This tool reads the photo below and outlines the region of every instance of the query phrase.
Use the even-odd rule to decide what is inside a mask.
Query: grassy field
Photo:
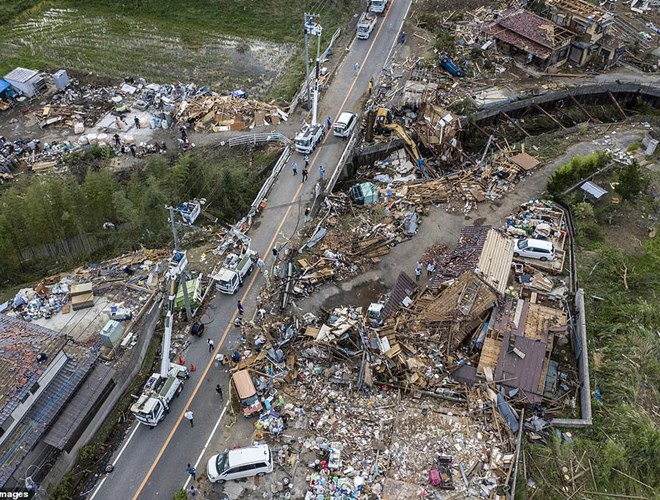
[[[273,0],[252,1],[206,0],[175,0],[166,2],[154,0],[118,1],[92,0],[47,0],[40,2],[22,2],[26,10],[6,21],[0,37],[0,72],[6,72],[18,65],[42,69],[65,67],[111,77],[136,76],[159,82],[191,81],[220,90],[247,89],[253,94],[265,95],[281,73],[302,62],[294,55],[299,54],[303,43],[302,30],[303,13],[319,3],[315,1]],[[357,2],[322,2],[320,22],[324,25],[324,36],[329,37],[342,21],[352,14]],[[0,13],[5,19],[18,9],[3,8]]]
[[[572,430],[572,443],[554,433],[548,446],[526,446],[523,463],[527,479],[533,479],[532,488],[523,477],[517,490],[517,499],[597,499],[645,499],[660,498],[660,317],[657,298],[660,294],[660,237],[649,232],[660,214],[660,175],[647,172],[644,193],[625,201],[619,194],[620,203],[611,203],[611,197],[593,206],[584,202],[582,195],[574,195],[568,199],[577,220],[578,270],[579,282],[585,293],[589,342],[591,389],[602,391],[602,403],[593,398],[593,426],[583,431]],[[601,187],[622,181],[623,169],[595,178]]]

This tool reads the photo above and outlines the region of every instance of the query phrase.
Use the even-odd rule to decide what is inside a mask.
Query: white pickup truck
[[[256,251],[248,249],[240,256],[232,253],[227,256],[220,270],[211,274],[211,276],[216,282],[216,289],[222,293],[231,294],[235,293],[238,288],[242,285],[245,277],[250,274],[254,267],[256,258]]]
[[[377,20],[377,15],[371,12],[363,12],[361,16],[358,21],[356,29],[356,38],[365,40],[369,38],[371,33],[375,27]]]
[[[381,14],[385,12],[386,8],[387,8],[388,0],[371,0],[370,2],[369,11],[377,14]]]
[[[322,140],[325,131],[323,125],[319,124],[313,125],[305,124],[299,133],[295,136],[294,141],[296,151],[303,154],[310,154]]]

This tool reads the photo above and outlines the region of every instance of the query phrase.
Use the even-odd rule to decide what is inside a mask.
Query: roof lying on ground
[[[449,333],[450,348],[455,349],[471,333],[481,324],[483,315],[492,308],[497,298],[497,293],[476,274],[472,270],[464,273],[453,283],[448,287],[431,303],[427,307],[422,315],[423,319],[431,321],[444,321],[451,322]]]
[[[499,380],[504,386],[521,389],[530,402],[535,402],[542,396],[549,359],[554,342],[554,334],[567,330],[567,316],[562,310],[507,296],[505,303],[495,311],[490,333],[486,339],[479,364],[478,373],[483,373],[485,366],[495,367],[494,374],[495,380]]]
[[[549,20],[523,9],[512,11],[504,12],[498,20],[484,27],[483,31],[501,41],[512,45],[524,51],[532,54],[542,59],[547,59],[552,53],[554,49],[559,48],[570,42],[571,33]]]
[[[491,229],[488,233],[477,264],[481,275],[487,283],[494,287],[499,293],[504,293],[506,289],[509,275],[513,258],[514,243],[513,239],[495,229]]]

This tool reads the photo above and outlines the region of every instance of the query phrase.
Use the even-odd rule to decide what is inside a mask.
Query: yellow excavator
[[[405,142],[407,146],[406,150],[414,163],[420,170],[427,179],[429,176],[424,161],[420,153],[414,140],[411,139],[402,126],[397,123],[393,122],[393,117],[392,113],[388,108],[380,107],[377,111],[374,125],[374,129],[377,134],[387,134],[388,131],[394,133]]]

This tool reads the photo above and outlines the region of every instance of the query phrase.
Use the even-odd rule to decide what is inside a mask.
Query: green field
[[[0,20],[5,20],[0,38],[0,72],[5,73],[17,66],[41,69],[67,68],[118,78],[129,75],[157,82],[193,82],[220,90],[246,88],[254,94],[268,94],[275,79],[284,73],[302,75],[301,48],[303,44],[302,29],[303,13],[322,4],[320,21],[324,27],[324,38],[329,38],[342,21],[349,17],[357,2],[272,0],[259,1],[191,0],[157,1],[52,0],[39,2],[23,2],[12,8],[2,7]],[[284,97],[281,91],[269,94],[273,97]]]

